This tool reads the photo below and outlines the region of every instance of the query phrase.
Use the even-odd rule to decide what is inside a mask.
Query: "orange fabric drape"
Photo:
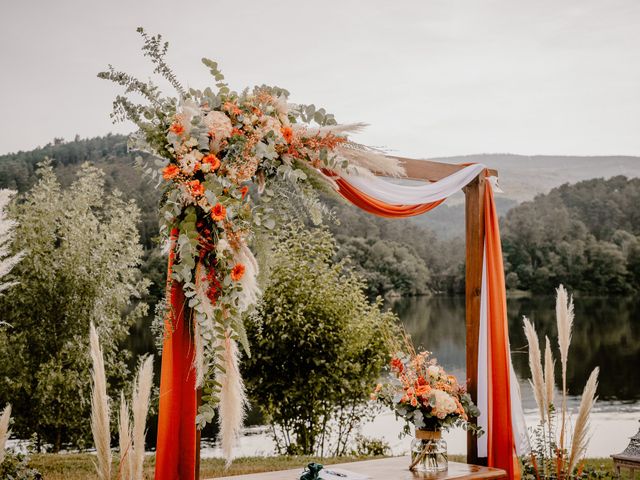
[[[505,283],[498,221],[491,186],[487,185],[484,198],[485,218],[485,239],[487,275],[488,333],[489,367],[490,377],[488,381],[488,412],[484,412],[488,417],[488,465],[506,470],[510,479],[520,480],[520,473],[516,455],[512,425],[509,359],[508,327],[507,323]],[[421,214],[434,208],[445,200],[417,205],[394,205],[385,203],[365,194],[341,178],[333,178],[339,188],[338,192],[346,199],[360,208],[370,213],[389,218],[402,218]]]
[[[339,187],[339,193],[346,199],[363,210],[376,215],[389,218],[401,218],[419,215],[428,211],[436,207],[442,203],[445,199],[435,202],[417,205],[394,205],[382,202],[362,192],[340,177],[334,179]]]
[[[165,333],[162,356],[158,428],[156,451],[155,480],[195,480],[196,438],[196,422],[197,400],[195,384],[195,374],[192,368],[194,356],[193,341],[188,318],[185,318],[185,297],[181,284],[171,280],[171,270],[175,252],[172,244],[169,260],[167,281],[170,289],[170,313],[165,323]],[[176,231],[172,231],[172,243],[175,243]]]
[[[521,477],[516,453],[512,422],[511,390],[509,361],[510,354],[504,271],[498,218],[494,201],[492,187],[486,186],[484,195],[485,229],[486,283],[487,287],[488,367],[489,376],[488,389],[488,437],[487,441],[488,465],[498,467],[507,471],[508,478],[517,480]]]

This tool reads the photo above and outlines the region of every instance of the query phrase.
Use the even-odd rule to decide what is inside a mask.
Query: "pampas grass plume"
[[[0,465],[4,461],[5,455],[6,443],[10,435],[9,429],[9,425],[11,413],[11,405],[8,404],[3,411],[0,417]]]
[[[529,351],[529,365],[531,372],[532,378],[531,382],[536,402],[538,406],[542,424],[545,422],[547,407],[545,396],[545,384],[540,351],[538,336],[535,328],[528,318],[523,317],[524,331],[528,343]]]
[[[550,406],[554,404],[554,375],[555,361],[552,354],[551,347],[551,343],[547,335],[545,341],[544,379],[545,383],[547,411],[549,411]]]
[[[600,369],[596,367],[592,372],[583,391],[577,418],[575,424],[569,459],[569,468],[567,473],[572,472],[580,458],[585,454],[589,439],[588,437],[589,429],[589,419],[592,408],[597,398],[595,395],[598,383],[597,380]]]
[[[121,397],[118,426],[119,436],[120,461],[119,474],[119,480],[133,480],[132,434],[129,419],[129,407],[123,392],[121,392]]]
[[[153,383],[153,356],[148,356],[143,362],[139,370],[134,387],[132,398],[133,424],[132,436],[133,444],[133,460],[134,480],[143,480],[143,469],[145,450],[145,442],[146,420],[148,414],[150,394]]]
[[[221,444],[227,467],[231,464],[233,457],[233,446],[240,432],[244,418],[247,401],[244,385],[239,370],[239,353],[237,343],[227,334],[225,341],[224,360],[225,371],[222,375],[221,382],[222,386],[221,390],[219,408],[219,420]]]
[[[112,456],[110,446],[110,420],[109,401],[106,390],[106,380],[103,355],[99,342],[99,338],[93,323],[90,324],[90,352],[93,366],[92,373],[93,382],[91,396],[91,428],[97,455],[97,463],[96,468],[98,476],[100,480],[110,480]]]
[[[574,310],[573,299],[568,297],[566,289],[561,285],[557,288],[556,313],[558,336],[558,341],[560,352],[560,357],[562,369],[563,390],[566,390],[566,374],[569,348],[571,341],[571,335],[574,317]]]

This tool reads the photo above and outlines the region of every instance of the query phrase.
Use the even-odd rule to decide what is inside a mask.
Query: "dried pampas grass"
[[[125,399],[124,393],[121,393],[120,407],[118,424],[119,438],[120,460],[119,472],[118,476],[119,480],[133,480],[133,467],[132,444],[132,433],[129,420],[129,406]]]
[[[597,398],[595,395],[598,383],[597,380],[600,369],[596,367],[592,372],[583,391],[577,419],[575,424],[569,459],[569,467],[568,472],[572,472],[580,458],[585,454],[589,439],[588,435],[589,431],[589,417],[593,406]]]
[[[0,465],[4,461],[6,448],[6,443],[10,435],[9,427],[11,412],[11,406],[12,405],[8,404],[3,411],[0,417]]]
[[[133,448],[132,457],[134,476],[134,480],[142,480],[145,450],[145,443],[146,421],[149,409],[149,402],[151,390],[153,383],[153,356],[147,356],[144,360],[139,370],[134,387],[132,398],[133,428],[132,431],[132,442]]]
[[[219,415],[218,417],[223,454],[226,460],[227,467],[231,464],[233,457],[233,447],[242,427],[247,401],[244,384],[239,371],[239,353],[237,344],[227,331],[224,348],[224,372],[217,373],[217,380],[222,384],[218,409]]]
[[[567,407],[566,400],[567,396],[566,377],[568,358],[568,353],[571,342],[571,335],[574,317],[574,307],[572,298],[569,298],[566,290],[561,284],[556,290],[556,316],[558,335],[558,343],[560,352],[560,356],[562,375],[562,407],[561,405],[562,414],[560,438],[560,448],[564,449],[565,445],[566,425]]]
[[[563,391],[566,391],[566,374],[569,348],[571,341],[571,334],[574,317],[574,310],[573,299],[568,297],[566,289],[561,285],[557,288],[556,309],[556,314],[558,334],[558,343],[560,351],[560,356],[562,371]]]
[[[401,166],[400,162],[397,158],[386,156],[381,152],[351,142],[338,146],[335,150],[336,155],[341,158],[348,161],[350,165],[357,167],[361,167],[368,171],[392,177],[400,177],[406,174],[404,167]]]
[[[112,456],[110,446],[110,417],[109,400],[106,390],[106,378],[104,366],[104,360],[97,332],[92,322],[90,325],[90,353],[92,361],[92,378],[93,382],[91,396],[91,428],[97,455],[97,463],[96,468],[98,476],[100,480],[110,480]]]
[[[239,283],[242,287],[242,293],[238,302],[238,311],[243,312],[256,303],[261,293],[258,283],[259,268],[258,263],[250,249],[246,245],[242,245],[239,250],[235,255],[235,262],[245,265],[245,272]]]
[[[313,136],[317,135],[324,136],[331,134],[338,136],[345,136],[351,133],[360,133],[369,125],[365,123],[359,122],[358,123],[342,124],[319,126],[310,126],[309,124],[299,123],[293,124],[291,125],[294,131],[303,132],[305,136]]]
[[[555,361],[553,358],[551,347],[551,343],[547,335],[545,337],[544,378],[545,386],[546,402],[547,412],[554,403],[554,388],[555,384],[554,379]]]
[[[528,343],[529,351],[529,365],[532,377],[531,383],[542,423],[545,423],[546,413],[548,408],[545,397],[545,383],[541,359],[538,336],[535,328],[528,318],[523,317],[524,331]]]

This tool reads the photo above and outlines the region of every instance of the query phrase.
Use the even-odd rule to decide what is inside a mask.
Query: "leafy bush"
[[[253,355],[243,363],[250,397],[253,403],[273,425],[278,450],[289,454],[346,455],[349,442],[361,422],[375,408],[364,403],[389,355],[384,339],[396,332],[396,317],[390,312],[382,313],[380,299],[371,305],[364,294],[365,283],[341,263],[332,263],[337,247],[331,235],[322,229],[308,231],[294,225],[279,238],[272,261],[269,284],[255,314],[256,322],[248,322],[248,334]]]
[[[8,452],[0,466],[0,477],[4,480],[38,480],[42,479],[42,475],[37,470],[30,467],[28,457],[19,453],[12,453]]]
[[[82,448],[89,437],[89,365],[87,352],[89,323],[94,322],[103,340],[110,391],[116,396],[128,374],[128,352],[120,348],[132,324],[146,312],[146,305],[138,299],[147,289],[138,267],[142,254],[137,227],[140,212],[132,201],[126,201],[117,193],[105,194],[103,172],[87,165],[82,167],[77,180],[67,189],[61,187],[49,162],[40,168],[38,183],[15,204],[14,215],[19,224],[14,243],[15,251],[26,250],[26,256],[12,272],[20,283],[0,299],[0,317],[10,325],[0,332],[0,404],[12,402],[15,422],[13,432],[21,438],[30,438],[34,433],[37,448],[49,444],[55,452],[67,443]]]

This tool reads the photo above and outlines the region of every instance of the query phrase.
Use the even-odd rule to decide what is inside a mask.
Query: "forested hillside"
[[[640,179],[618,176],[607,180],[594,179],[571,185],[564,185],[519,206],[509,211],[502,222],[503,247],[506,261],[507,283],[509,287],[548,293],[559,283],[563,283],[571,289],[593,294],[638,292],[640,288],[640,188]]]
[[[506,215],[502,223],[508,287],[549,293],[559,282],[589,293],[626,293],[640,290],[640,210],[640,179],[619,176],[607,180],[597,179],[561,186],[516,207],[515,201],[502,195],[497,198],[498,213]],[[327,225],[340,244],[339,258],[350,257],[350,263],[367,281],[371,295],[395,293],[407,296],[438,292],[460,293],[464,291],[464,210],[461,204],[444,205],[427,215],[413,219],[389,220],[370,215],[326,194],[323,199],[334,211],[339,223],[327,219]],[[126,137],[118,134],[65,142],[60,139],[42,148],[0,156],[0,188],[13,188],[23,192],[33,184],[36,165],[45,157],[50,157],[63,185],[70,183],[77,168],[87,160],[105,171],[108,189],[120,189],[126,197],[135,199],[143,212],[139,228],[146,253],[143,271],[153,282],[149,300],[152,305],[161,293],[165,265],[155,246],[158,192],[134,165],[134,155],[126,151]],[[502,156],[478,158],[487,163],[500,163],[501,172],[507,170],[507,158],[514,157],[516,163],[539,158],[542,166],[541,179],[537,184],[532,173],[527,180],[537,185],[549,176],[551,157]],[[602,157],[604,163],[634,173],[631,157]],[[590,172],[602,171],[593,158],[576,157],[576,165],[587,166]],[[566,170],[572,157],[562,157],[561,167]],[[529,161],[526,168],[535,169]]]

